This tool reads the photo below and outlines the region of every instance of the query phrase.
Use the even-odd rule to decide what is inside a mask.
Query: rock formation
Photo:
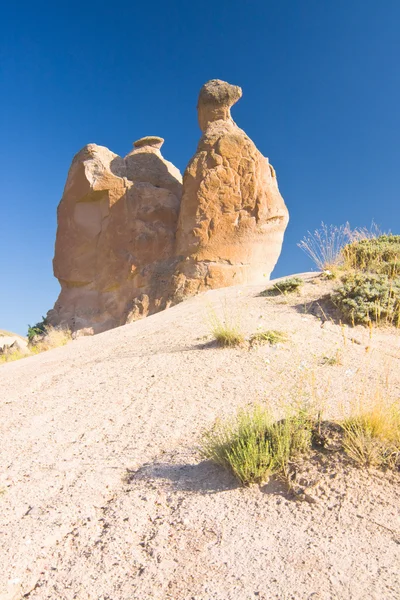
[[[196,152],[185,171],[183,185],[179,170],[162,157],[160,150],[164,140],[153,135],[136,141],[133,149],[124,159],[102,146],[89,144],[74,157],[58,212],[58,225],[54,263],[54,272],[62,288],[54,309],[48,312],[49,324],[69,326],[75,332],[96,333],[131,321],[164,308],[200,291],[244,283],[258,283],[267,280],[278,259],[289,214],[279,192],[274,169],[246,135],[232,120],[229,108],[243,95],[240,88],[219,80],[211,80],[201,88],[198,104],[198,120],[203,133]]]
[[[180,293],[184,296],[209,288],[215,288],[244,283],[261,283],[269,278],[281,251],[283,237],[288,221],[288,211],[280,194],[274,169],[244,132],[232,121],[229,108],[242,97],[242,89],[219,80],[211,80],[201,88],[198,103],[198,121],[203,134],[197,149],[184,174],[183,191],[177,235],[177,255],[183,256],[179,278]]]
[[[178,170],[161,156],[162,138],[148,137],[135,142],[133,151],[124,159],[104,147],[91,144],[85,147],[74,157],[68,176],[63,196],[58,209],[58,227],[53,265],[55,276],[60,280],[61,292],[53,310],[48,313],[49,323],[55,325],[67,325],[74,331],[88,328],[95,333],[123,324],[152,310],[164,308],[163,298],[158,297],[156,281],[165,269],[164,262],[173,256],[175,237],[181,194],[181,176]]]

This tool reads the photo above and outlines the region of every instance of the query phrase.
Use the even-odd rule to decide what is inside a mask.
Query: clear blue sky
[[[167,1],[29,2],[5,3],[0,26],[0,128],[2,141],[0,153],[1,204],[0,239],[0,327],[25,334],[28,324],[38,321],[54,303],[60,288],[51,271],[56,229],[56,212],[72,157],[84,145],[93,141],[125,156],[136,139],[149,134],[164,136],[163,154],[183,171],[200,138],[195,109],[199,87],[210,78],[223,79],[243,87],[243,97],[233,110],[233,117],[276,167],[280,188],[290,211],[291,220],[275,275],[279,276],[310,269],[312,265],[296,245],[308,229],[315,229],[322,222],[340,224],[348,220],[354,226],[370,225],[372,218],[384,228],[399,232],[400,118],[400,2],[396,0],[335,0],[277,0]]]

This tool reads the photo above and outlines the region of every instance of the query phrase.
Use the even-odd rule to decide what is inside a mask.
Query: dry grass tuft
[[[65,345],[72,340],[72,335],[70,330],[63,328],[59,328],[47,325],[45,327],[45,332],[35,344],[31,346],[33,353],[37,353],[50,350]]]
[[[288,341],[288,335],[284,332],[276,330],[268,330],[264,331],[260,331],[254,334],[250,337],[249,341],[251,345],[259,345],[268,343],[271,345],[275,345],[279,343],[284,343]]]
[[[399,402],[392,403],[385,401],[381,394],[377,392],[372,402],[368,405],[354,408],[350,415],[342,424],[344,432],[343,447],[349,457],[361,466],[373,466],[393,468],[400,467],[400,406]]]
[[[245,337],[241,329],[238,317],[231,314],[230,315],[225,305],[223,317],[219,317],[212,307],[209,310],[209,314],[208,319],[212,336],[220,347],[234,347],[240,345],[245,342]]]

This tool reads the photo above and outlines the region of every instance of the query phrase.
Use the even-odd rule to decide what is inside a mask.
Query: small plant
[[[219,346],[224,347],[232,347],[240,345],[245,341],[245,337],[240,327],[239,319],[235,316],[229,313],[226,305],[225,304],[222,318],[216,313],[213,307],[209,307],[208,321],[211,331],[213,337]]]
[[[328,226],[322,222],[321,227],[313,232],[308,231],[306,236],[297,244],[311,259],[315,264],[319,270],[329,270],[342,262],[341,250],[351,239],[351,230],[348,223],[339,227],[332,225]]]
[[[234,327],[225,324],[221,324],[221,326],[214,329],[212,333],[219,346],[224,347],[232,347],[237,346],[244,342],[244,338],[243,334]]]
[[[359,409],[343,422],[342,426],[344,431],[343,448],[350,458],[361,466],[385,466],[389,468],[400,467],[400,408],[398,404],[389,404],[384,402],[379,395],[371,406]]]
[[[298,277],[292,277],[274,284],[271,288],[268,288],[261,293],[262,297],[263,296],[285,295],[297,291],[304,285],[304,281]]]
[[[46,317],[42,317],[42,321],[39,322],[32,326],[28,324],[28,330],[27,335],[29,343],[33,343],[32,342],[36,336],[40,336],[44,335],[46,331],[47,321]]]
[[[342,285],[332,294],[331,298],[341,312],[344,319],[354,324],[361,324],[368,325],[372,322],[376,322],[379,326],[385,324],[400,327],[400,278],[392,279],[385,275],[357,273],[346,275],[342,278]]]
[[[312,442],[312,423],[305,412],[298,411],[279,421],[274,421],[270,413],[266,408],[257,405],[245,410],[239,411],[236,417],[223,421],[218,420],[212,429],[204,434],[201,449],[201,454],[203,458],[209,459],[229,470],[236,476],[243,485],[248,485],[252,483],[261,483],[274,473],[287,474],[289,462],[310,450]]]
[[[336,366],[341,365],[343,364],[342,359],[342,351],[338,348],[335,353],[335,354],[330,356],[326,355],[322,357],[322,364],[330,366]]]
[[[251,345],[256,345],[268,343],[271,345],[275,345],[279,343],[283,343],[287,341],[288,337],[286,333],[281,331],[275,330],[268,330],[266,331],[260,331],[254,334],[250,337],[249,341]]]
[[[321,278],[325,280],[332,280],[336,279],[338,275],[337,273],[337,269],[333,267],[334,268],[324,270],[321,274]]]

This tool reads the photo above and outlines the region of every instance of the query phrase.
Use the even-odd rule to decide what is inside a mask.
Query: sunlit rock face
[[[56,325],[63,324],[75,331],[90,328],[96,333],[125,323],[146,314],[150,310],[165,308],[165,301],[155,293],[156,282],[164,270],[170,268],[168,262],[174,255],[176,230],[181,196],[181,176],[178,170],[161,156],[162,138],[150,137],[135,142],[133,151],[124,159],[104,147],[91,144],[83,148],[73,159],[62,199],[58,208],[58,226],[54,262],[54,272],[61,285],[61,292],[53,310],[48,315],[50,322]]]
[[[288,211],[280,194],[274,169],[249,138],[232,120],[229,108],[243,96],[241,88],[219,80],[211,80],[202,87],[197,105],[199,125],[203,133],[197,149],[184,174],[182,199],[178,226],[176,254],[183,257],[177,277],[177,286],[183,296],[208,288],[215,288],[244,283],[258,283],[268,279],[280,255],[284,234],[288,221]]]
[[[102,146],[88,144],[74,157],[68,176],[63,196],[58,208],[58,225],[53,270],[61,285],[61,294],[47,317],[51,324],[67,326],[75,332],[96,333],[118,326],[163,309],[203,290],[247,283],[259,283],[268,279],[281,251],[284,232],[288,222],[288,211],[280,194],[274,169],[244,132],[231,119],[230,108],[242,95],[241,88],[219,80],[211,80],[201,88],[198,103],[198,119],[203,135],[182,179],[179,170],[161,155],[162,138],[149,136],[136,141],[132,150],[124,159]]]

